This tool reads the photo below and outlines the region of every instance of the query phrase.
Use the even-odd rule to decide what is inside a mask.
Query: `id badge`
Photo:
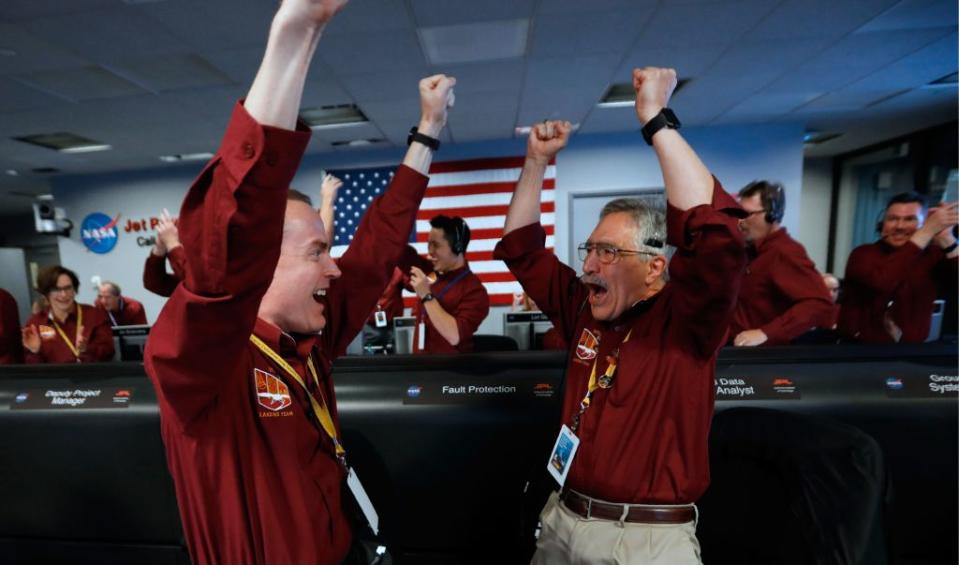
[[[566,425],[563,425],[550,455],[547,465],[547,470],[554,478],[558,483],[561,488],[564,484],[572,464],[573,459],[578,448],[580,441],[573,431]]]
[[[387,318],[386,314],[383,310],[379,309],[374,313],[375,326],[379,328],[383,328],[387,326]]]
[[[347,484],[354,498],[357,502],[363,513],[374,534],[378,536],[378,524],[379,522],[378,515],[372,503],[353,468],[349,467],[347,477]]]
[[[417,327],[417,336],[418,350],[422,351],[425,349],[425,345],[426,327],[424,322],[420,322]]]

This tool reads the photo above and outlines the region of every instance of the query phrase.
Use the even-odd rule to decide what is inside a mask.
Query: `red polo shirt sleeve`
[[[335,357],[344,354],[348,345],[359,332],[392,278],[394,269],[404,255],[416,218],[416,214],[428,184],[428,177],[402,164],[397,170],[389,186],[383,195],[375,199],[364,215],[350,245],[337,263],[343,275],[332,282],[327,294],[330,310],[326,317],[327,328],[324,332],[324,339]]]
[[[157,256],[151,252],[145,261],[143,277],[143,284],[145,289],[163,297],[168,297],[172,295],[180,281],[184,278],[183,267],[185,260],[182,246],[179,246],[165,256]],[[166,263],[168,257],[175,274],[169,274],[166,270]],[[176,253],[177,260],[173,259]]]
[[[521,284],[525,292],[550,319],[559,334],[567,343],[572,342],[578,314],[585,307],[588,294],[586,287],[580,281],[573,269],[560,262],[556,256],[545,248],[546,234],[541,224],[537,222],[512,231],[503,237],[494,250],[494,258],[503,261]]]
[[[712,202],[683,211],[667,203],[667,221],[668,243],[677,248],[670,261],[669,272],[670,283],[674,288],[676,299],[672,301],[674,317],[683,322],[670,326],[676,331],[685,334],[679,342],[692,344],[693,353],[703,358],[710,358],[724,342],[737,297],[746,262],[744,240],[736,221],[745,214],[732,197],[726,193],[718,181],[714,179]]]
[[[772,273],[772,282],[784,297],[793,305],[781,314],[760,328],[767,336],[770,342],[787,343],[814,327],[830,329],[836,322],[838,309],[833,303],[821,275],[802,250],[798,249],[778,254],[776,264]],[[749,296],[742,299],[748,300]]]
[[[300,124],[297,132],[259,125],[241,105],[237,104],[219,150],[195,181],[186,196],[179,215],[179,233],[186,256],[186,279],[176,289],[151,331],[146,353],[146,368],[177,420],[176,425],[183,430],[216,396],[224,384],[222,376],[233,372],[236,365],[246,360],[245,351],[256,320],[260,301],[271,283],[279,255],[288,188],[309,140],[309,130]]]
[[[18,364],[23,362],[23,353],[20,320],[16,301],[11,294],[0,288],[0,364]]]

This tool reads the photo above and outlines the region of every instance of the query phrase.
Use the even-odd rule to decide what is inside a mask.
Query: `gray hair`
[[[100,281],[99,288],[108,287],[111,293],[116,296],[121,296],[121,289],[118,284],[111,281]]]
[[[625,213],[630,215],[636,228],[635,233],[636,237],[635,250],[649,252],[658,255],[667,255],[666,236],[666,223],[665,214],[662,208],[652,206],[640,198],[618,198],[607,203],[603,208],[600,214],[600,220],[613,213]],[[649,244],[659,242],[658,246]]]

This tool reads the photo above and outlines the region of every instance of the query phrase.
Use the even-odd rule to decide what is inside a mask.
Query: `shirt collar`
[[[289,334],[280,330],[277,326],[258,317],[254,329],[254,334],[283,358],[306,358],[315,346],[319,336],[316,334]]]

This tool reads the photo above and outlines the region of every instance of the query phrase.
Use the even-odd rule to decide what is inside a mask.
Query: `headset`
[[[456,255],[460,255],[464,253],[470,240],[470,230],[464,219],[458,216],[452,217],[440,215],[430,219],[431,226],[442,230],[445,238],[448,240],[452,252]]]
[[[782,184],[760,180],[756,180],[746,185],[739,193],[740,197],[747,193],[751,193],[750,195],[758,193],[763,207],[766,212],[764,216],[765,221],[770,224],[782,222],[785,212],[785,190]]]
[[[453,233],[454,237],[450,244],[452,252],[457,255],[464,254],[470,239],[470,231],[465,221],[461,217],[457,216],[452,218],[454,229]]]

